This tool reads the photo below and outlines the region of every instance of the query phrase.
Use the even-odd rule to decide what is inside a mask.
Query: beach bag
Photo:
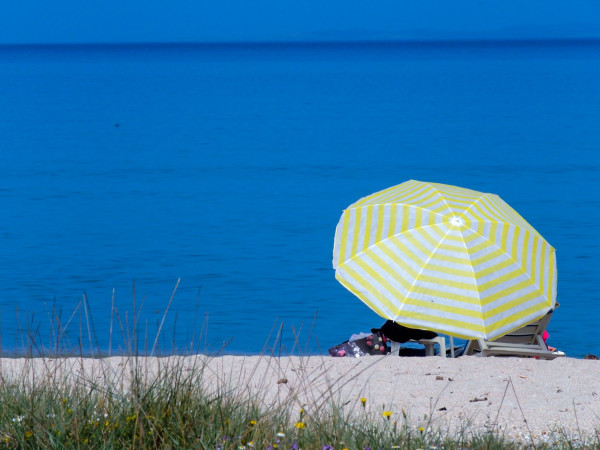
[[[389,354],[389,350],[387,346],[387,340],[384,334],[379,332],[376,332],[365,337],[351,341],[346,341],[327,350],[332,357],[362,357],[366,355],[384,355]]]

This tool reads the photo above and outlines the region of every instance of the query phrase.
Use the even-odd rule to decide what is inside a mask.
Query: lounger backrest
[[[496,342],[518,344],[534,344],[538,338],[538,335],[542,335],[550,320],[553,311],[552,310],[540,319],[525,326],[499,338],[493,341]]]
[[[547,359],[553,359],[560,356],[565,356],[565,352],[553,351],[549,351],[543,339],[543,333],[546,329],[552,316],[552,310],[538,320],[497,339],[492,341],[481,339],[472,340],[467,342],[464,351],[464,355],[474,355],[481,354],[484,356],[509,356],[532,357]]]

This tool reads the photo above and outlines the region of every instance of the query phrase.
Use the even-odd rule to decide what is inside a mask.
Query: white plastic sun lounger
[[[498,356],[537,357],[543,359],[552,359],[566,355],[561,351],[550,351],[547,347],[542,337],[552,315],[552,310],[540,319],[495,340],[491,341],[483,339],[471,340],[466,344],[464,355]]]

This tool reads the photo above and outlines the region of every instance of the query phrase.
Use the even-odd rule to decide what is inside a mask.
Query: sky
[[[523,39],[564,38],[600,38],[600,0],[361,0],[169,0],[104,0],[97,2],[74,0],[5,0],[0,3],[0,44],[156,42],[220,42],[317,40],[414,39],[484,39],[502,38]]]

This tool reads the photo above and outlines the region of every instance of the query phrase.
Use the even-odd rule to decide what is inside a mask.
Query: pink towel
[[[549,336],[549,334],[545,329],[544,331],[542,337],[545,343],[548,338]]]

